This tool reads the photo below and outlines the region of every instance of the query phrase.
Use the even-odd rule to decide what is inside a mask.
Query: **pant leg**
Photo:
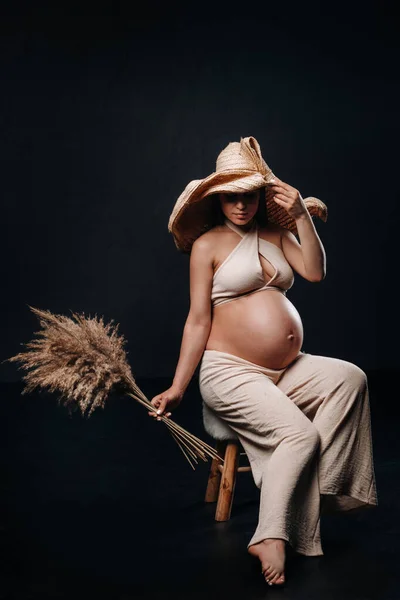
[[[280,390],[295,403],[310,420],[318,431],[321,439],[318,460],[318,473],[320,494],[324,495],[324,508],[327,512],[373,506],[378,504],[374,469],[368,384],[366,374],[357,366],[350,362],[341,359],[301,353],[285,371],[277,384]]]
[[[275,385],[285,370],[268,369],[227,353],[212,350],[204,352],[199,373],[200,392],[204,402],[236,432],[248,456],[255,483],[260,490],[259,520],[257,528],[248,545],[255,544],[268,537],[286,539],[297,553],[313,556],[323,554],[320,537],[320,518],[318,477],[317,466],[318,450],[320,441],[317,429],[296,405]]]

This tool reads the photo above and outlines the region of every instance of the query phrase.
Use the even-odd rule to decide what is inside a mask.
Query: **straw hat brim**
[[[265,187],[265,199],[268,218],[269,222],[275,223],[297,235],[297,228],[295,220],[291,218],[287,211],[273,200],[273,193],[268,184],[275,178],[271,170],[266,176],[256,170],[233,169],[214,173],[203,179],[190,181],[176,202],[168,222],[168,230],[173,236],[176,247],[183,252],[189,253],[195,240],[215,225],[213,221],[214,216],[213,195],[217,193],[231,193],[248,192]],[[313,197],[306,197],[304,202],[311,216],[317,216],[325,222],[327,218],[327,206],[320,200]]]

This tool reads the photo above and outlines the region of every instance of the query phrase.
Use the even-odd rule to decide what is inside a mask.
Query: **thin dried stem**
[[[161,415],[159,418],[164,421],[167,426],[176,431],[188,441],[192,446],[195,450],[198,456],[200,456],[203,460],[208,461],[205,457],[204,452],[213,458],[219,458],[223,463],[223,461],[215,449],[192,434],[191,434],[173,421],[168,417]],[[145,402],[137,398],[133,395],[128,393],[128,395],[136,399],[140,403],[154,411],[154,407],[151,403]]]
[[[137,384],[133,376],[124,348],[126,341],[118,331],[119,325],[112,320],[107,324],[100,318],[72,312],[72,318],[29,306],[30,310],[39,318],[42,329],[34,334],[38,337],[25,344],[26,350],[2,362],[20,362],[20,367],[27,372],[22,378],[26,385],[21,394],[25,394],[39,388],[58,393],[59,402],[64,404],[70,409],[76,405],[80,408],[82,415],[90,417],[96,408],[103,408],[112,391],[128,395],[153,412],[154,407]],[[160,418],[167,426],[169,431],[192,467],[194,462],[198,463],[197,457],[207,462],[207,456],[224,462],[214,448],[168,418],[161,414]]]
[[[188,461],[193,470],[195,470],[195,468],[191,460],[187,454],[183,446],[182,445],[174,432],[171,432],[172,435],[175,440],[180,448],[182,452]]]
[[[193,442],[193,444],[204,449],[207,449],[213,457],[218,455],[217,451],[212,447],[184,429],[169,418],[162,415],[161,414],[160,419],[163,420],[168,426],[168,424],[172,427],[174,427],[180,431],[185,434],[187,439]],[[148,400],[144,401],[136,397],[132,394],[128,393],[128,395],[134,398],[139,402],[154,412],[154,407]]]
[[[178,430],[171,429],[171,434],[177,438],[178,439],[179,439],[183,446],[185,446],[187,450],[195,461],[197,464],[198,462],[196,455],[196,452],[193,451],[187,443],[183,437],[181,432],[177,431]]]

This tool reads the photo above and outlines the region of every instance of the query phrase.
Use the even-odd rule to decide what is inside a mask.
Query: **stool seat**
[[[215,517],[215,521],[226,521],[230,519],[231,512],[233,501],[237,473],[251,471],[251,466],[245,466],[239,467],[240,441],[235,431],[209,407],[203,402],[203,422],[205,430],[215,441],[218,454],[224,461],[223,465],[216,459],[212,459],[205,497],[205,502],[217,502]],[[241,453],[245,455],[245,451]]]
[[[222,419],[203,401],[202,405],[203,413],[203,421],[204,427],[206,431],[210,436],[216,440],[238,440],[238,437],[235,431]]]

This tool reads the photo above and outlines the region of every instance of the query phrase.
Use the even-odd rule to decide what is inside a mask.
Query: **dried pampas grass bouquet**
[[[124,348],[126,341],[118,331],[119,324],[115,325],[113,319],[107,325],[102,318],[88,318],[83,314],[72,313],[72,318],[28,306],[39,319],[42,329],[35,333],[39,337],[24,345],[29,349],[6,360],[21,363],[19,368],[24,368],[27,372],[22,378],[26,385],[21,394],[29,393],[38,388],[46,389],[50,392],[58,394],[60,402],[70,408],[78,406],[84,416],[90,416],[96,408],[104,408],[111,391],[132,397],[149,410],[154,412],[154,407],[137,385],[128,362]],[[167,427],[191,466],[198,462],[197,458],[207,461],[207,456],[224,462],[215,449],[186,430],[167,417],[161,415],[161,420]]]

